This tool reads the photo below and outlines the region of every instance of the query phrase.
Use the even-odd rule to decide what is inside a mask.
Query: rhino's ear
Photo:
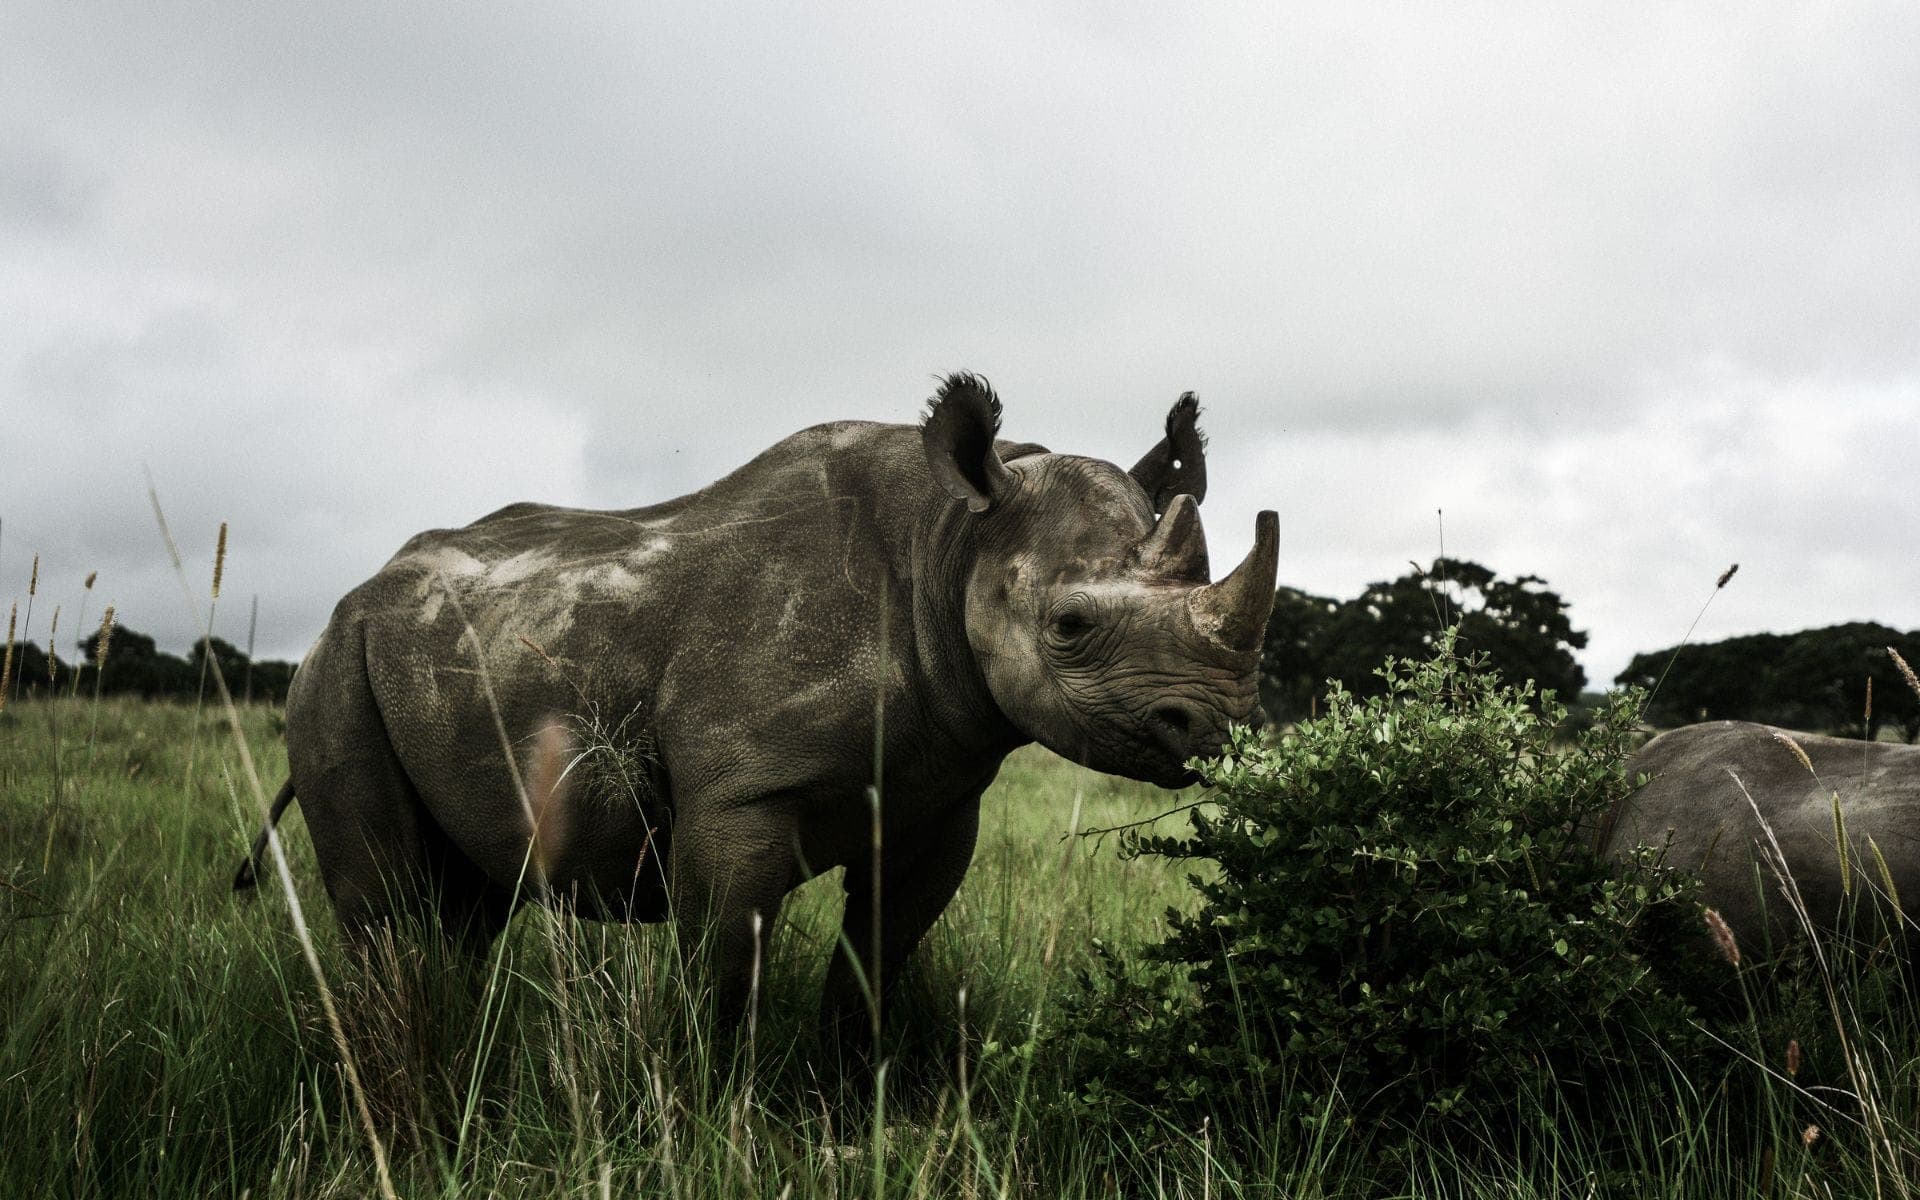
[[[920,430],[932,477],[943,490],[976,513],[986,511],[1010,492],[1015,481],[993,446],[1000,422],[1001,404],[986,381],[965,372],[947,377],[932,400]]]
[[[1165,437],[1130,469],[1129,473],[1145,490],[1157,515],[1165,512],[1176,496],[1183,494],[1191,495],[1197,503],[1204,500],[1206,490],[1205,439],[1197,426],[1199,407],[1192,391],[1182,394],[1167,416]]]

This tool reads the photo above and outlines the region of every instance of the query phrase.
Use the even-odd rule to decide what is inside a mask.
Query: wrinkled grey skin
[[[1188,757],[1212,754],[1255,707],[1258,649],[1274,591],[1277,522],[1260,513],[1257,547],[1231,577],[1211,586],[1196,506],[1206,483],[1192,397],[1174,407],[1164,439],[1134,468],[996,441],[999,403],[981,380],[956,375],[941,388],[922,427],[844,421],[800,431],[703,491],[638,510],[590,511],[517,503],[465,527],[417,535],[377,575],[344,598],[295,678],[286,713],[292,791],[301,802],[330,898],[347,928],[362,931],[400,915],[435,911],[454,938],[483,948],[532,889],[598,918],[678,921],[688,944],[702,943],[723,1006],[744,998],[755,948],[754,913],[770,929],[782,896],[811,875],[845,866],[846,939],[887,982],[957,890],[974,850],[979,798],[1009,751],[1032,740],[1099,770],[1173,786],[1189,782]],[[529,856],[529,821],[497,733],[488,686],[523,776],[532,769],[533,731],[556,714],[636,715],[628,728],[652,740],[663,817],[575,792],[542,889],[517,885]],[[874,956],[869,788],[874,783],[877,707],[884,811],[879,956]],[[826,1000],[842,1012],[863,996],[848,956],[836,953]]]
[[[1620,806],[1604,836],[1603,850],[1618,857],[1639,843],[1660,847],[1672,837],[1667,863],[1700,871],[1705,905],[1718,910],[1734,931],[1744,957],[1758,957],[1798,936],[1798,925],[1776,879],[1755,850],[1767,842],[1753,807],[1766,818],[1814,924],[1824,933],[1849,927],[1833,818],[1833,796],[1838,792],[1848,837],[1855,899],[1883,890],[1868,839],[1878,845],[1910,918],[1920,889],[1920,748],[1781,731],[1755,723],[1723,721],[1683,727],[1654,738],[1631,760],[1629,771],[1650,776],[1649,782]],[[1790,737],[1806,752],[1814,773],[1774,733]]]

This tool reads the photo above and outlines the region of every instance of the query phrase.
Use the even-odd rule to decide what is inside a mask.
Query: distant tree
[[[1295,722],[1313,715],[1317,697],[1329,675],[1326,635],[1341,602],[1285,586],[1277,590],[1274,608],[1266,628],[1260,679],[1261,706],[1273,720]]]
[[[1293,721],[1304,718],[1320,701],[1326,680],[1335,678],[1359,698],[1380,694],[1386,685],[1374,674],[1388,657],[1421,660],[1429,658],[1443,628],[1458,623],[1462,650],[1486,655],[1490,666],[1512,684],[1529,680],[1567,700],[1577,698],[1586,679],[1572,652],[1587,645],[1587,634],[1572,627],[1566,602],[1531,574],[1502,580],[1492,569],[1467,560],[1437,558],[1428,569],[1418,568],[1392,581],[1371,584],[1354,600],[1335,602],[1289,588],[1279,590],[1265,641],[1262,695],[1274,720]]]
[[[251,665],[251,692],[253,699],[284,704],[296,664],[274,660],[254,660]],[[231,696],[237,701],[242,699],[244,683],[248,677],[248,659],[243,650],[218,637],[212,637],[210,641],[213,661],[217,665]],[[195,680],[199,680],[206,644],[205,640],[194,645],[187,662]],[[209,676],[206,692],[210,701],[218,698],[218,689]]]
[[[49,686],[49,668],[47,652],[31,641],[14,645],[12,673],[7,679],[0,679],[0,690],[12,686],[12,695],[17,698],[30,699],[45,693]],[[71,680],[69,663],[62,658],[57,664],[55,680],[60,686],[66,686]]]
[[[135,695],[144,698],[192,698],[197,694],[201,660],[207,648],[197,644],[185,659],[158,649],[155,638],[118,624],[110,635],[104,676],[97,681],[102,695]],[[61,659],[57,665],[57,686],[63,694],[76,687],[82,696],[93,694],[99,674],[96,664],[97,632],[76,640],[73,660]],[[31,642],[15,644],[12,676],[18,698],[31,699],[48,695],[48,654]],[[297,665],[286,661],[262,660],[251,663],[253,699],[279,703],[285,701]],[[245,653],[217,636],[210,641],[211,652],[236,700],[240,700],[249,665]],[[217,690],[209,683],[209,698],[217,698]]]
[[[1886,650],[1891,646],[1912,664],[1920,653],[1920,631],[1905,633],[1878,623],[1856,622],[1787,634],[1756,634],[1636,655],[1615,682],[1653,690],[1646,718],[1658,725],[1676,725],[1716,719],[1752,720],[1791,728],[1876,738],[1883,727],[1893,725],[1909,743],[1920,737],[1920,701],[1897,670]],[[1866,702],[1870,680],[1873,700],[1870,713]]]
[[[1690,644],[1636,655],[1614,681],[1620,685],[1643,688],[1651,694],[1645,718],[1655,725],[1670,726],[1720,719],[1762,719],[1791,724],[1772,709],[1773,671],[1791,638],[1786,634],[1756,634],[1727,639],[1716,643]]]
[[[198,640],[190,651],[187,660],[197,680],[201,677],[203,660],[210,640],[213,659],[231,692],[237,697],[247,666],[247,656],[238,648],[220,637]],[[208,675],[207,689],[209,696],[217,698],[219,690]]]
[[[1877,623],[1857,622],[1808,631],[1795,636],[1782,654],[1773,676],[1776,703],[1781,705],[1795,697],[1807,715],[1806,727],[1876,738],[1883,725],[1893,724],[1909,742],[1920,732],[1920,701],[1903,681],[1886,650],[1894,646],[1911,662],[1916,637]],[[1867,700],[1869,685],[1873,701],[1869,710]]]
[[[105,673],[98,683],[102,694],[131,694],[149,698],[191,694],[196,680],[194,670],[185,659],[159,650],[154,638],[123,625],[115,625],[107,649]],[[90,634],[76,642],[83,661],[81,684],[83,692],[94,689],[96,636]]]
[[[284,704],[296,664],[274,660],[254,660],[251,665],[251,692],[253,699]],[[218,668],[230,694],[237,701],[242,699],[244,682],[248,677],[248,659],[243,650],[218,637],[211,637],[210,644],[214,663]],[[207,639],[195,644],[187,660],[195,681],[200,678],[202,661],[207,648]],[[207,695],[210,700],[217,699],[218,689],[209,676]]]

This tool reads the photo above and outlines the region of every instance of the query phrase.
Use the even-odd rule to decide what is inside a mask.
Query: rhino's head
[[[1024,733],[1066,757],[1100,770],[1175,787],[1192,780],[1184,761],[1218,752],[1231,723],[1248,719],[1256,707],[1259,651],[1274,595],[1278,542],[1277,515],[1259,513],[1254,549],[1228,577],[1212,583],[1198,506],[1205,493],[1204,449],[1192,395],[1183,396],[1169,415],[1164,439],[1127,472],[1105,461],[1047,452],[1002,460],[994,446],[1000,404],[982,380],[956,375],[936,395],[922,433],[935,482],[970,511],[972,557],[964,563],[966,640],[997,705]]]

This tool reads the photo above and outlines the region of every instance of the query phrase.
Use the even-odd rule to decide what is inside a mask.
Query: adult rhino
[[[1700,873],[1703,903],[1721,912],[1745,954],[1763,953],[1796,937],[1800,926],[1768,862],[1772,845],[1760,821],[1763,816],[1812,921],[1822,933],[1870,929],[1854,922],[1870,912],[1869,896],[1886,891],[1869,840],[1879,849],[1909,919],[1920,915],[1920,747],[1811,735],[1748,722],[1719,721],[1678,728],[1654,738],[1629,761],[1629,774],[1646,774],[1648,782],[1618,807],[1603,834],[1603,850],[1617,858],[1637,845],[1668,846],[1666,863]],[[1848,842],[1847,871],[1843,872],[1833,816],[1837,793]]]
[[[869,977],[889,981],[961,884],[975,843],[980,797],[1009,751],[1033,740],[1094,769],[1174,787],[1191,781],[1186,760],[1213,754],[1256,706],[1256,663],[1276,584],[1277,515],[1259,513],[1253,550],[1227,578],[1212,584],[1197,506],[1206,491],[1204,448],[1191,393],[1170,410],[1163,439],[1131,468],[997,439],[1001,405],[985,381],[963,373],[944,380],[919,427],[847,421],[802,430],[704,490],[645,508],[603,512],[516,503],[463,528],[422,533],[341,602],[293,681],[286,716],[290,777],[273,815],[298,794],[333,908],[350,931],[428,914],[465,947],[484,948],[532,891],[593,917],[677,921],[687,945],[702,944],[721,1004],[739,1010],[760,934],[787,893],[811,875],[845,867],[845,936]],[[620,719],[652,752],[656,806],[603,802],[576,791],[562,845],[543,849],[544,885],[517,888],[529,859],[530,813],[515,778],[533,770],[532,733],[558,713]],[[865,1005],[850,956],[834,954],[825,1003],[841,1019]],[[870,786],[884,795],[877,927]],[[234,885],[248,887],[267,833]]]

